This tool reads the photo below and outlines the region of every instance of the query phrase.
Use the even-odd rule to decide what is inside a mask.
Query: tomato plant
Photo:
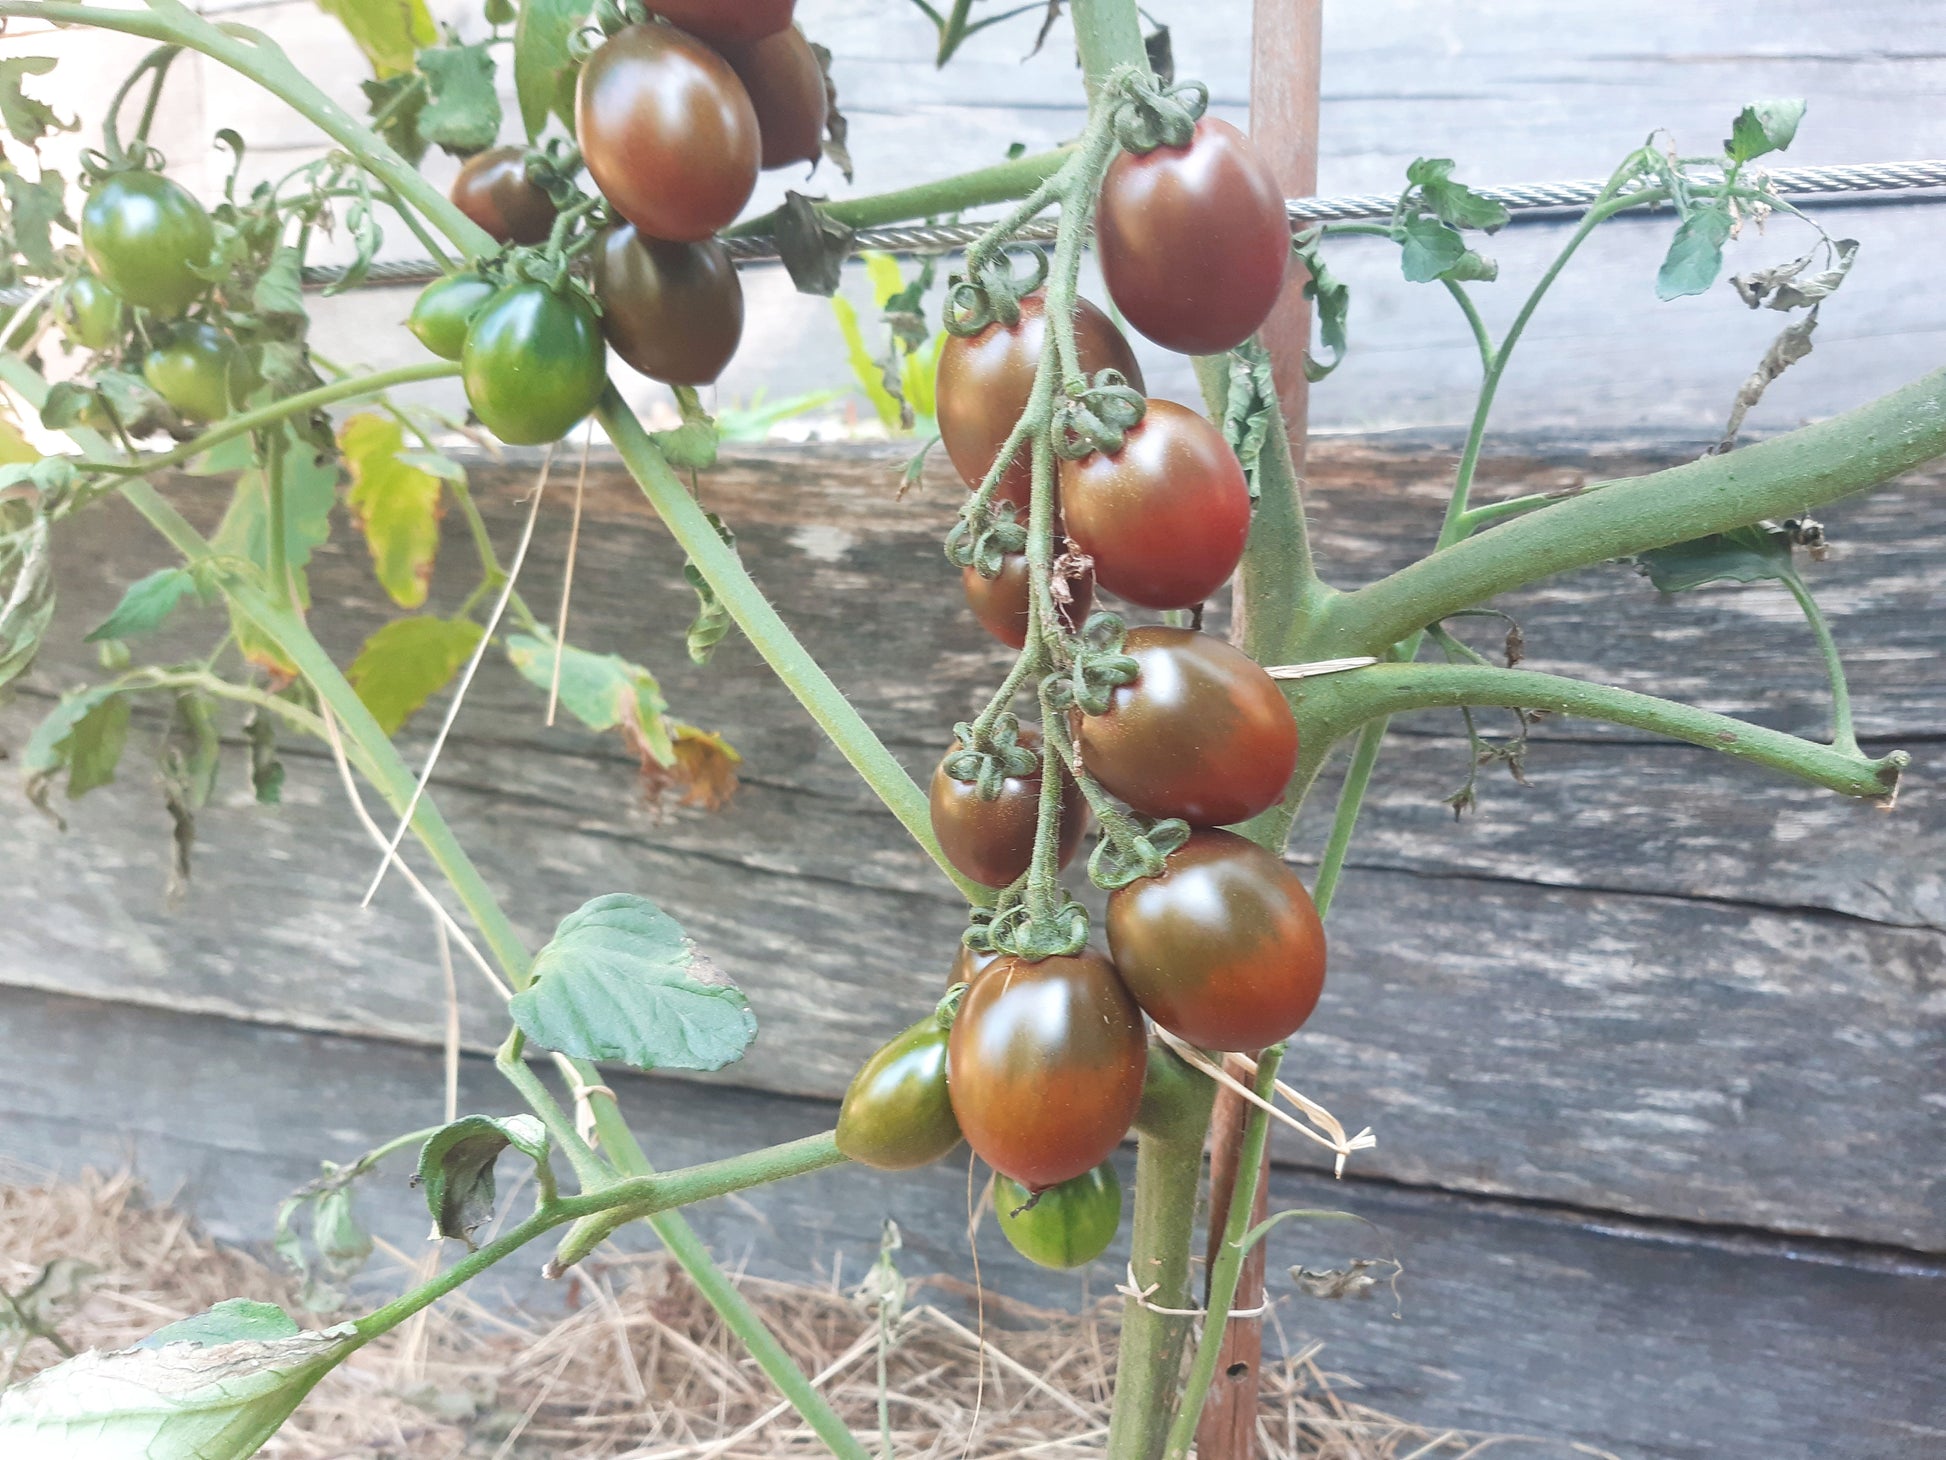
[[[1071,1270],[1094,1260],[1106,1251],[1119,1230],[1123,1206],[1122,1184],[1112,1162],[1105,1161],[1088,1172],[1034,1193],[1004,1175],[996,1179],[994,1202],[1002,1232],[1015,1250],[1041,1267]]]
[[[880,1169],[901,1170],[928,1164],[944,1156],[960,1143],[961,1135],[952,1107],[947,1084],[948,1025],[936,1015],[927,1016],[888,1042],[862,1065],[845,1092],[835,1133],[837,1146],[848,1158]]]
[[[471,271],[446,276],[428,285],[417,298],[406,324],[418,340],[435,355],[448,360],[461,360],[470,322],[499,291],[498,285]]]
[[[605,357],[599,325],[593,310],[576,293],[530,282],[511,285],[499,292],[471,318],[462,355],[463,378],[469,403],[480,420],[501,439],[513,444],[540,444],[557,440],[593,410],[606,382]]]
[[[546,192],[528,178],[524,148],[508,146],[489,149],[467,159],[452,184],[451,197],[458,209],[500,243],[535,245],[547,241],[558,212]]]
[[[96,182],[83,206],[80,222],[80,245],[95,276],[126,302],[168,317],[181,313],[211,287],[195,270],[208,262],[215,237],[208,213],[196,198],[174,180],[153,171],[131,170],[114,172]]]
[[[734,266],[724,248],[713,240],[694,243],[669,242],[642,235],[632,224],[618,224],[607,229],[594,243],[593,288],[602,308],[602,330],[618,355],[640,373],[669,384],[702,385],[714,381],[736,352],[742,334],[744,315],[743,295]]]

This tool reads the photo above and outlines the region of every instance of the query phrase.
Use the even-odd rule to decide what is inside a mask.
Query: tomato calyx
[[[1006,778],[1035,776],[1043,772],[1043,756],[1022,743],[1020,722],[1013,713],[1003,713],[982,737],[976,723],[962,722],[955,725],[954,734],[960,748],[948,753],[941,767],[952,779],[975,786],[981,799],[991,801],[998,797]]]
[[[1043,287],[1051,266],[1045,250],[1029,245],[975,262],[969,256],[968,275],[954,275],[948,282],[942,322],[949,335],[973,336],[996,322],[1009,330],[1021,322],[1021,299]],[[1015,257],[1025,257],[1028,271],[1023,275],[1014,270]]]
[[[1141,154],[1162,146],[1182,146],[1188,143],[1209,102],[1208,87],[1194,80],[1165,88],[1149,73],[1131,69],[1118,78],[1121,95],[1111,119],[1117,144],[1124,151]]]
[[[1089,858],[1088,871],[1091,881],[1103,890],[1114,891],[1143,879],[1160,875],[1167,869],[1167,858],[1190,839],[1191,825],[1180,818],[1149,819],[1133,815],[1121,817],[1122,824],[1102,837]]]
[[[1077,709],[1087,715],[1099,715],[1107,711],[1114,691],[1137,677],[1140,663],[1123,651],[1128,629],[1122,619],[1112,612],[1100,611],[1091,615],[1072,645],[1072,665],[1048,678],[1046,689],[1049,702],[1057,709]]]
[[[1054,411],[1051,442],[1055,456],[1074,461],[1095,452],[1115,453],[1122,448],[1128,432],[1141,423],[1146,412],[1146,398],[1117,370],[1103,369],[1079,392],[1071,390]]]

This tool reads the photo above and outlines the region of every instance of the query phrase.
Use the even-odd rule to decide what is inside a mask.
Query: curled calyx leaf
[[[967,275],[954,277],[948,285],[943,317],[944,329],[956,336],[973,336],[996,322],[1009,329],[1017,325],[1021,318],[1020,300],[1043,285],[1051,265],[1044,249],[1030,247],[977,258],[969,254]],[[1014,259],[1022,256],[1028,265],[1024,275],[1015,271]]]
[[[1060,903],[1054,909],[1036,916],[1030,900],[1023,898],[996,910],[985,927],[991,950],[1036,962],[1052,957],[1072,956],[1086,948],[1089,935],[1089,918],[1084,908],[1060,891]]]
[[[982,741],[973,724],[965,722],[955,725],[955,736],[958,747],[945,758],[943,768],[949,777],[974,786],[981,800],[992,800],[1000,796],[1005,779],[1031,776],[1041,771],[1041,754],[1021,743],[1021,728],[1017,717],[1009,712],[1000,715]]]
[[[966,992],[970,985],[962,982],[953,984],[936,1004],[934,1018],[940,1027],[950,1029],[956,1018]]]
[[[1091,855],[1088,867],[1091,882],[1104,890],[1113,891],[1144,878],[1160,875],[1166,868],[1166,858],[1186,843],[1190,833],[1189,823],[1174,818],[1146,823],[1137,818],[1126,818],[1128,835],[1104,834]]]
[[[1127,628],[1117,615],[1103,611],[1089,616],[1072,648],[1072,663],[1060,673],[1050,676],[1046,686],[1047,701],[1054,709],[1079,709],[1083,714],[1098,715],[1107,712],[1115,689],[1132,681],[1139,673],[1139,662],[1123,651]]]
[[[581,153],[573,141],[562,137],[552,137],[542,144],[531,148],[525,153],[524,166],[527,179],[545,193],[558,210],[566,209],[581,201],[583,196],[573,181],[583,166]]]
[[[650,17],[649,7],[640,0],[595,0],[591,18],[605,36],[612,36],[629,26],[646,22]]]
[[[1128,432],[1142,421],[1147,406],[1144,398],[1118,370],[1105,369],[1097,373],[1088,387],[1064,400],[1055,410],[1051,443],[1056,456],[1075,461],[1096,451],[1112,454],[1120,450]]]
[[[1132,68],[1117,75],[1113,82],[1120,95],[1111,119],[1117,145],[1126,152],[1146,153],[1164,145],[1178,147],[1186,145],[1208,105],[1208,89],[1203,83],[1192,81],[1165,87],[1152,74]]]
[[[1017,511],[1011,501],[983,505],[974,499],[962,512],[945,541],[946,556],[956,567],[975,567],[983,577],[991,578],[1000,574],[1003,560],[1007,555],[1024,551],[1027,539],[1026,527],[1018,520]]]

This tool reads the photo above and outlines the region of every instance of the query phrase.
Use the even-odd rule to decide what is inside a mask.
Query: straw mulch
[[[281,1460],[733,1460],[824,1454],[682,1276],[661,1256],[624,1257],[578,1272],[569,1316],[544,1319],[485,1309],[460,1294],[354,1358],[325,1381],[263,1455]],[[1115,1350],[1115,1299],[1083,1313],[1047,1312],[986,1297],[985,1340],[946,1308],[964,1310],[970,1294],[948,1279],[912,1279],[881,1359],[880,1324],[868,1291],[744,1278],[739,1286],[856,1432],[875,1440],[884,1421],[897,1457],[1070,1460],[1102,1454]],[[54,1329],[71,1348],[115,1349],[226,1297],[246,1296],[295,1308],[295,1282],[250,1255],[212,1242],[178,1211],[146,1204],[131,1178],[90,1176],[73,1183],[0,1187],[0,1285],[19,1296],[48,1269],[66,1295],[49,1306]],[[1266,1374],[1260,1433],[1263,1460],[1455,1460],[1529,1440],[1428,1431],[1387,1417],[1347,1397],[1350,1381],[1322,1370],[1313,1349]],[[23,1377],[60,1360],[52,1342],[0,1324],[0,1371]],[[1548,1446],[1541,1453],[1596,1455],[1581,1446]]]

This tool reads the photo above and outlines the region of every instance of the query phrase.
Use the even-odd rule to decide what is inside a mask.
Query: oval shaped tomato
[[[460,360],[471,321],[498,291],[498,286],[477,274],[464,272],[441,278],[428,285],[417,298],[406,323],[409,330],[433,354],[446,360]]]
[[[1226,825],[1249,819],[1281,799],[1295,767],[1299,734],[1290,708],[1278,686],[1253,660],[1223,641],[1186,629],[1147,625],[1128,632],[1125,648],[1141,667],[1137,679],[1114,690],[1106,714],[1075,716],[1082,761],[1101,785],[1146,817],[1179,817],[1195,825]]]
[[[743,297],[736,269],[724,247],[712,239],[697,243],[674,243],[643,236],[633,225],[621,224],[606,230],[594,246],[594,289],[603,309],[602,331],[621,358],[640,373],[668,384],[702,385],[714,382],[739,347],[744,317]]]
[[[1079,1176],[1107,1158],[1129,1130],[1140,1102],[1146,1066],[1144,1017],[1105,956],[1091,950],[1031,963],[1011,955],[995,962],[972,983],[956,1017],[949,1042],[949,1087],[955,1115],[969,1144],[991,1167],[1033,1191]]]
[[[1095,453],[1060,463],[1061,501],[1068,536],[1094,560],[1094,575],[1102,587],[1135,604],[1154,609],[1188,608],[1206,599],[1231,576],[1241,558],[1251,525],[1251,497],[1242,466],[1221,432],[1196,412],[1168,400],[1149,400],[1143,420],[1128,433],[1120,451]]]
[[[1097,216],[1097,251],[1110,295],[1132,327],[1165,348],[1194,356],[1216,354],[1235,348],[1262,326],[1284,289],[1292,238],[1282,193],[1268,165],[1243,134],[1221,119],[1204,117],[1185,146],[1117,156],[1104,177]]]
[[[752,43],[783,30],[791,24],[796,0],[658,0],[652,8],[673,24],[716,45],[722,46]]]
[[[1039,771],[1027,776],[1003,778],[996,797],[983,799],[976,784],[958,780],[947,774],[944,757],[933,775],[930,788],[930,823],[949,861],[968,878],[992,887],[1006,887],[1028,870],[1032,859],[1042,778]],[[1077,785],[1056,765],[1062,780],[1059,832],[1059,866],[1071,861],[1087,825],[1086,804]],[[1018,743],[1029,750],[1039,751],[1042,739],[1036,726],[1022,724]]]
[[[980,624],[997,639],[1015,649],[1024,647],[1029,626],[1029,571],[1025,552],[1004,555],[999,574],[987,579],[971,564],[962,569],[963,587],[967,603]],[[1095,579],[1092,570],[1068,581],[1071,602],[1057,607],[1064,626],[1071,634],[1084,622],[1092,607]]]
[[[593,410],[606,383],[605,350],[595,313],[579,296],[525,281],[505,287],[472,318],[462,356],[462,380],[473,411],[487,428],[508,444],[541,444],[557,440]]]
[[[802,162],[816,163],[822,157],[828,102],[823,70],[804,33],[796,26],[788,26],[752,44],[724,48],[723,55],[744,85],[757,117],[761,139],[760,166],[767,170]]]
[[[105,348],[119,336],[122,320],[122,299],[92,274],[80,273],[69,281],[62,291],[60,313],[64,330],[71,345],[84,350],[97,351]]]
[[[879,1169],[898,1170],[919,1167],[941,1158],[961,1142],[961,1134],[952,1109],[947,1084],[948,1030],[931,1014],[886,1043],[863,1064],[847,1088],[836,1129],[836,1147],[850,1159]]]
[[[761,149],[757,117],[748,94],[725,60],[703,43],[671,26],[651,22],[627,27],[605,42],[584,64],[577,85],[577,131],[590,176],[618,214],[652,237],[681,242],[705,240],[734,219],[754,189]]]
[[[994,951],[979,952],[968,947],[962,942],[958,947],[950,968],[947,983],[948,988],[961,983],[970,984],[974,977],[1004,955]]]
[[[80,227],[81,248],[94,275],[127,302],[166,316],[177,315],[208,291],[210,284],[194,272],[194,267],[208,264],[215,236],[209,215],[195,197],[174,181],[154,171],[126,171],[111,174],[94,185],[83,205]]]
[[[1254,1050],[1287,1038],[1309,1018],[1321,995],[1326,969],[1325,931],[1307,889],[1282,859],[1242,837],[1221,830],[1197,830],[1168,860],[1163,872],[1113,891],[1108,901],[1107,932],[1113,960],[1131,994],[1155,1022],[1194,1045],[1212,1050]]]
[[[194,321],[175,328],[164,343],[149,351],[142,364],[143,375],[151,387],[185,420],[200,423],[214,421],[226,417],[247,386],[250,371],[237,345],[219,329],[205,322]]]
[[[967,486],[976,487],[983,481],[1027,407],[1046,336],[1044,291],[1037,291],[1022,298],[1020,323],[1009,329],[996,322],[969,337],[949,336],[939,358],[936,386],[936,414],[942,442]],[[1086,300],[1078,300],[1074,322],[1079,365],[1091,377],[1103,368],[1119,370],[1136,390],[1143,389],[1142,374],[1126,338],[1104,312]],[[997,497],[1023,504],[1031,498],[1031,462],[1024,448],[1007,468],[997,489]]]
[[[476,154],[464,162],[448,194],[457,208],[501,244],[537,245],[548,241],[558,211],[546,192],[528,178],[525,165],[526,148],[502,145]]]
[[[1092,1170],[1034,1194],[1005,1175],[996,1179],[994,1201],[1000,1228],[1016,1251],[1041,1267],[1070,1270],[1092,1261],[1108,1249],[1119,1229],[1123,1205],[1122,1184],[1112,1162],[1106,1160]]]

